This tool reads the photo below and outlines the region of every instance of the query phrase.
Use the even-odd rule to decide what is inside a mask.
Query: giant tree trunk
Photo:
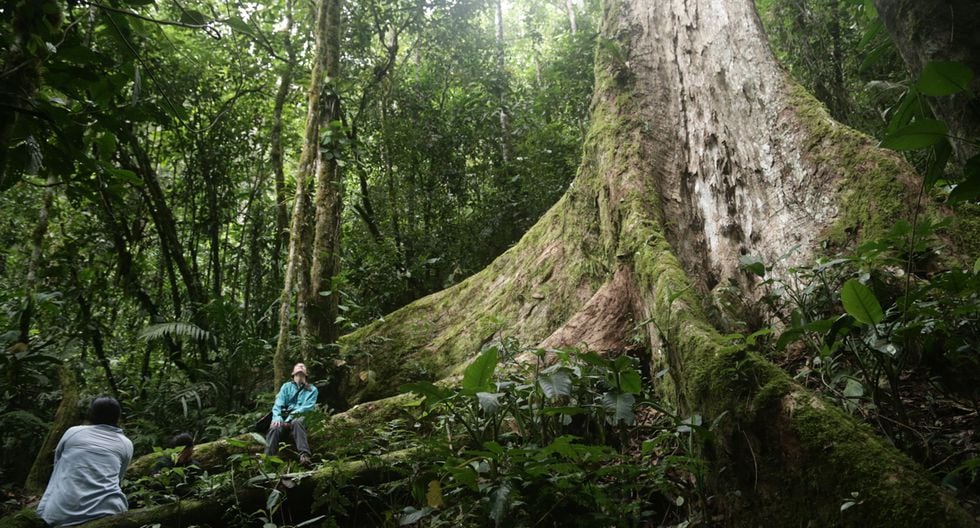
[[[928,63],[934,61],[949,61],[963,63],[975,73],[969,91],[950,96],[928,98],[929,103],[937,117],[948,124],[954,150],[961,164],[978,152],[976,141],[980,136],[980,101],[976,96],[980,91],[980,33],[977,29],[977,24],[980,19],[980,4],[974,0],[875,0],[874,3],[885,26],[913,76],[917,77]]]
[[[598,51],[591,124],[579,173],[564,197],[510,250],[484,270],[455,287],[426,297],[342,339],[350,373],[334,391],[351,404],[387,396],[400,384],[425,372],[436,377],[452,375],[485,344],[506,335],[543,346],[582,345],[605,351],[624,350],[627,334],[640,325],[655,363],[668,365],[671,379],[660,388],[682,412],[729,417],[711,461],[719,497],[737,489],[742,497],[725,499],[734,524],[795,525],[808,518],[815,524],[869,526],[972,525],[972,520],[911,461],[873,435],[869,429],[795,384],[785,373],[752,352],[733,351],[699,311],[699,295],[732,278],[749,288],[752,280],[739,270],[739,256],[752,253],[771,263],[788,254],[775,273],[810,259],[823,240],[841,246],[874,234],[911,213],[914,175],[902,158],[876,148],[872,140],[831,120],[824,108],[789,78],[774,60],[750,0],[677,0],[606,2],[603,42]],[[860,510],[841,516],[840,499],[856,491],[864,502]]]

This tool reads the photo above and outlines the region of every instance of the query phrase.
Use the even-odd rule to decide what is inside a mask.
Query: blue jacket
[[[272,412],[272,421],[282,421],[289,422],[303,414],[314,409],[317,401],[318,389],[311,384],[307,384],[301,389],[294,381],[287,381],[281,387],[275,401]],[[288,406],[288,414],[283,415]]]

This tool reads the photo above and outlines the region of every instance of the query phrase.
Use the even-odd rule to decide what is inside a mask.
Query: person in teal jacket
[[[314,410],[317,401],[318,391],[316,387],[309,383],[307,379],[308,375],[307,367],[302,363],[297,363],[292,369],[292,379],[281,386],[272,409],[272,421],[266,438],[267,442],[265,453],[269,455],[276,455],[279,449],[279,445],[284,434],[292,437],[300,454],[300,464],[305,467],[309,467],[311,463],[310,457],[311,453],[302,414]]]

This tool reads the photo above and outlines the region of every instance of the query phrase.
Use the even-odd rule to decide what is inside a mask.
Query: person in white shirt
[[[89,425],[75,426],[68,429],[62,437],[56,449],[53,471],[47,487],[37,508],[38,514],[49,524],[55,526],[73,526],[128,510],[128,500],[119,485],[132,459],[134,446],[118,425],[121,414],[121,408],[118,402],[110,397],[99,397],[92,401],[89,410]]]

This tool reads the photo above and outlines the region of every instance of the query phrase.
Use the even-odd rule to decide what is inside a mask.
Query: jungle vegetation
[[[0,5],[0,238],[0,477],[6,526],[31,526],[30,503],[45,489],[54,446],[66,427],[81,423],[86,402],[103,393],[119,398],[138,457],[124,484],[133,510],[92,526],[753,526],[757,525],[870,526],[974,526],[980,514],[980,361],[979,156],[977,8],[959,0],[657,0],[271,0],[260,2],[201,0],[10,0]],[[258,456],[264,438],[251,432],[295,361],[307,361],[324,400],[310,423],[317,466],[301,472],[293,455]],[[147,470],[178,431],[194,436],[204,473]]]

